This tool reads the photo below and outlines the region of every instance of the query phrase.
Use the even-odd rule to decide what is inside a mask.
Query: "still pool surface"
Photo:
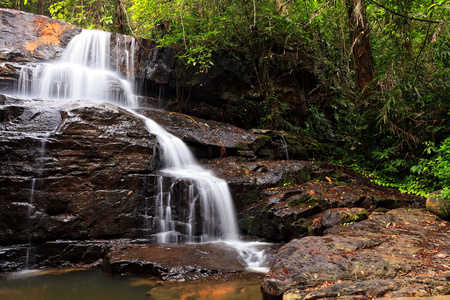
[[[186,300],[205,299],[219,299],[230,300],[234,299],[261,300],[260,285],[262,280],[257,278],[241,280],[211,281],[205,281],[171,284],[163,283],[154,278],[137,277],[133,278],[114,278],[104,275],[100,270],[81,270],[71,269],[64,270],[28,271],[0,276],[0,299],[5,300],[89,300],[141,300],[169,300],[182,299]]]

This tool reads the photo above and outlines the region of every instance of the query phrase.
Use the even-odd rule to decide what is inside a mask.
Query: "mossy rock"
[[[343,216],[341,224],[344,225],[350,223],[356,222],[364,220],[368,218],[368,214],[366,210],[362,208],[353,208],[349,214]]]
[[[308,194],[306,195],[300,194],[289,197],[287,200],[289,201],[287,205],[287,207],[290,207],[302,205],[306,203],[316,203],[317,201],[315,198]]]
[[[431,212],[445,220],[450,220],[450,199],[443,196],[443,190],[439,190],[432,193],[427,197],[426,202],[426,209],[430,212]]]
[[[400,204],[399,200],[394,197],[388,198],[380,198],[376,196],[374,196],[371,200],[371,202],[374,208],[380,208],[393,209],[400,208],[401,206],[401,202]]]
[[[310,181],[312,172],[311,168],[307,167],[306,167],[294,172],[288,172],[284,175],[282,180],[276,185],[280,186],[292,186]]]
[[[321,218],[321,223],[323,227],[327,228],[335,226],[350,224],[352,223],[361,221],[368,218],[368,214],[366,210],[362,208],[334,208],[326,210],[322,215]]]

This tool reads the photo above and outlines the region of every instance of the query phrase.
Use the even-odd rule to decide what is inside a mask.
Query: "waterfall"
[[[155,197],[154,210],[152,226],[159,228],[155,241],[162,243],[182,241],[195,242],[202,242],[214,240],[218,238],[227,240],[238,239],[239,233],[232,198],[226,181],[218,178],[210,171],[205,169],[198,165],[192,153],[184,142],[166,131],[154,121],[132,111],[136,115],[143,119],[148,130],[156,135],[161,149],[161,156],[163,164],[162,175],[157,177],[156,190],[158,191]],[[164,181],[168,177],[177,180],[183,180],[188,183],[188,192],[180,197],[186,198],[187,210],[176,215],[185,217],[174,221],[172,210],[177,209],[172,204],[173,191],[176,182],[170,184],[169,190],[164,190]],[[201,232],[196,235],[195,230],[197,223],[201,223]],[[196,220],[196,214],[195,210],[198,206],[201,220]]]
[[[212,172],[200,167],[188,147],[178,138],[170,134],[152,120],[126,107],[136,107],[136,102],[131,83],[134,79],[134,38],[117,35],[115,45],[111,51],[111,34],[99,31],[85,30],[72,39],[63,53],[59,61],[42,65],[30,64],[22,68],[17,92],[27,96],[68,100],[95,100],[112,102],[123,107],[144,121],[146,128],[157,137],[164,167],[156,177],[155,184],[157,192],[152,202],[146,199],[146,208],[143,216],[145,225],[151,227],[143,232],[152,232],[153,239],[160,243],[184,241],[191,242],[202,242],[220,239],[230,240],[238,238],[239,232],[231,195],[226,182],[214,176]],[[182,184],[187,185],[188,193],[176,196],[176,190]],[[182,196],[186,209],[181,212],[176,204],[177,198]],[[127,75],[122,78],[119,71],[124,71]]]
[[[198,165],[193,154],[182,140],[169,133],[154,121],[131,109],[137,102],[133,91],[134,75],[134,39],[117,35],[114,47],[111,52],[111,34],[99,31],[83,30],[80,35],[73,38],[58,62],[43,64],[28,64],[22,68],[18,84],[18,94],[25,96],[58,99],[62,101],[69,100],[88,100],[112,102],[122,107],[142,120],[149,132],[156,136],[162,161],[162,169],[156,174],[150,176],[153,194],[144,199],[142,214],[145,238],[161,243],[192,242],[202,242],[224,240],[235,247],[250,267],[256,270],[264,258],[264,244],[240,242],[236,216],[231,195],[226,181],[218,178],[210,171]],[[33,208],[35,181],[33,178],[29,207]],[[42,145],[41,154],[45,151],[45,138]],[[165,91],[160,88],[160,96]],[[263,271],[268,271],[266,266]]]

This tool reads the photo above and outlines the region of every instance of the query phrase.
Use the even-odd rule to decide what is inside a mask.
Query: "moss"
[[[356,222],[361,221],[368,218],[368,214],[366,210],[362,209],[364,210],[359,211],[361,212],[346,215],[342,217],[342,224],[344,224]]]
[[[427,197],[426,202],[426,209],[429,211],[446,220],[450,220],[450,200],[448,199],[447,199],[446,195],[443,190],[439,190],[432,193]]]
[[[311,180],[311,175],[312,171],[310,168],[306,167],[294,172],[288,172],[284,175],[283,179],[279,182],[278,186],[291,186],[307,182]]]
[[[310,195],[299,195],[299,197],[294,199],[287,204],[287,208],[288,207],[298,206],[306,203],[314,203],[318,200]]]
[[[238,142],[235,147],[237,150],[243,150],[244,148],[244,144],[242,142]]]
[[[263,134],[258,134],[257,137],[257,139],[253,142],[251,146],[252,150],[257,151],[267,145],[269,145],[273,143],[272,139],[268,136]]]
[[[262,234],[261,228],[262,230],[262,225],[263,223],[262,218],[256,216],[252,216],[245,214],[241,216],[239,223],[240,227],[248,234],[258,236]]]

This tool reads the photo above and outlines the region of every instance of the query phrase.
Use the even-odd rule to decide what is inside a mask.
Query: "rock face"
[[[346,225],[367,219],[368,215],[366,210],[363,208],[335,208],[333,209],[329,209],[324,212],[321,216],[320,222],[323,227],[327,228],[342,225]]]
[[[4,9],[0,9],[0,34],[2,38],[0,41],[0,55],[2,61],[17,62],[35,62],[39,60],[48,60],[55,59],[63,50],[72,37],[80,32],[81,28],[69,24],[58,20],[19,11]]]
[[[369,219],[352,225],[335,227],[324,236],[307,237],[293,240],[281,248],[274,264],[264,280],[262,288],[265,299],[314,299],[343,295],[369,298],[384,297],[429,296],[448,294],[450,290],[450,283],[447,272],[450,267],[450,247],[449,224],[422,210],[401,208],[384,213],[373,213]]]
[[[4,9],[0,9],[0,49],[0,91],[12,91],[15,87],[16,81],[19,77],[21,66],[27,63],[33,63],[44,60],[53,60],[59,56],[72,37],[81,32],[81,28],[69,24],[61,21],[14,10]]]
[[[0,184],[0,241],[6,243],[34,240],[44,240],[64,238],[79,239],[121,235],[136,235],[136,230],[141,227],[138,212],[141,191],[146,176],[158,166],[159,158],[154,152],[156,140],[146,129],[142,120],[130,113],[113,105],[105,104],[98,105],[73,103],[67,106],[56,103],[43,105],[40,101],[22,101],[7,97],[0,109],[0,154],[2,165]]]
[[[248,148],[250,144],[256,140],[256,136],[250,132],[229,124],[209,120],[205,120],[174,112],[167,113],[166,111],[148,110],[137,110],[141,113],[155,121],[170,133],[182,139],[193,151],[196,157],[211,159],[224,157],[228,155],[237,155],[239,150],[243,148]]]

